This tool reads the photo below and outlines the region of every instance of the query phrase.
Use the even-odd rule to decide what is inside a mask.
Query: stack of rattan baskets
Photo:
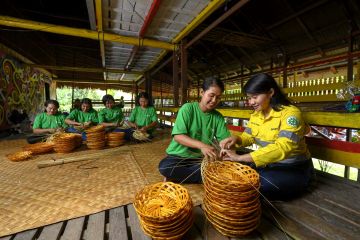
[[[91,127],[89,129],[85,130],[87,139],[86,142],[87,147],[90,149],[102,149],[105,147],[106,143],[106,138],[105,127],[102,125],[99,125]]]
[[[212,162],[207,162],[202,171],[205,191],[203,208],[207,218],[219,232],[230,237],[236,237],[248,234],[254,230],[259,225],[261,214],[261,206],[259,196],[259,189],[260,185],[258,172],[248,166],[239,163],[226,161],[214,161]]]
[[[161,182],[147,186],[135,195],[134,207],[140,219],[141,226],[145,233],[149,235],[154,239],[164,239],[171,240],[180,239],[190,228],[193,222],[192,201],[187,190],[183,187],[181,185],[170,182]]]
[[[68,133],[61,133],[52,138],[53,148],[55,152],[60,153],[67,153],[72,151],[81,144],[81,136],[80,134]]]
[[[125,132],[111,132],[107,134],[107,145],[111,147],[115,147],[123,145],[125,141],[124,139],[125,135]]]

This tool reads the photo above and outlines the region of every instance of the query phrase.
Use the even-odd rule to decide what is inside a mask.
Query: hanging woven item
[[[180,239],[190,228],[193,222],[192,201],[187,190],[183,187],[181,185],[170,182],[161,182],[147,186],[137,193],[134,202],[134,206],[140,220],[141,226],[145,233],[155,239],[164,239],[171,240]]]
[[[261,214],[261,209],[259,189],[260,185],[259,176],[255,170],[248,166],[239,163],[227,161],[207,161],[205,159],[201,169],[205,191],[203,205],[204,211],[207,218],[219,232],[226,236],[233,237],[243,236],[253,231],[259,225]]]

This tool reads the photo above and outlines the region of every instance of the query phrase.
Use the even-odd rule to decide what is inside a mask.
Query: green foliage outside
[[[106,91],[104,90],[87,88],[83,89],[75,88],[73,92],[71,87],[65,87],[59,88],[56,89],[57,100],[59,101],[60,107],[60,111],[64,112],[68,112],[71,110],[72,104],[72,100],[73,99],[79,98],[80,100],[84,98],[89,98],[94,102],[101,102],[102,97],[106,94],[112,94],[116,101],[117,100],[122,96],[124,97],[124,100],[131,100],[131,93],[124,92],[120,90],[110,89]],[[103,103],[98,103],[100,104],[93,104],[94,109],[98,110],[104,108]],[[75,95],[72,99],[72,93]]]
[[[343,165],[325,161],[314,158],[313,159],[313,163],[315,168],[322,171],[326,172],[342,177],[344,177],[344,172],[345,166]],[[357,179],[358,173],[358,169],[351,167],[350,168],[350,174],[349,179],[356,181]]]

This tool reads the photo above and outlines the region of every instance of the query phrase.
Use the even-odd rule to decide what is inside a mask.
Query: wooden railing
[[[349,82],[347,82],[345,78],[337,78],[333,78],[319,79],[315,79],[305,80],[297,82],[290,82],[287,87],[283,88],[283,92],[286,93],[289,99],[294,102],[327,102],[342,101],[346,101],[347,99],[338,98],[337,94],[348,87]],[[244,93],[241,92],[240,85],[238,89],[226,90],[222,97],[222,101],[238,101],[245,100],[246,97]],[[189,99],[191,101],[198,101],[198,96],[190,94]],[[357,79],[351,83],[355,86],[360,87],[360,80]]]

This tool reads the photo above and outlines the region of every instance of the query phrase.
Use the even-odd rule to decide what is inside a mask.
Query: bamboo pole
[[[123,152],[128,152],[131,150],[127,147],[123,147],[119,148],[116,148],[108,150],[90,154],[86,153],[86,155],[82,156],[72,156],[63,158],[47,160],[41,161],[37,163],[37,167],[39,168],[43,168],[55,166],[70,163],[82,161],[91,160],[97,160],[104,156],[109,155],[114,155],[114,153]]]
[[[143,46],[156,48],[165,49],[169,51],[175,50],[177,45],[166,42],[144,38],[145,39],[140,39],[136,37],[132,37],[120,35],[112,33],[103,32],[99,33],[99,32],[86,29],[75,28],[64,26],[62,26],[33,21],[5,16],[0,16],[0,25],[19,28],[28,29],[39,31],[48,32],[58,34],[73,36],[98,40],[100,39],[100,34],[102,35],[101,38],[104,41],[116,42],[143,47]]]

